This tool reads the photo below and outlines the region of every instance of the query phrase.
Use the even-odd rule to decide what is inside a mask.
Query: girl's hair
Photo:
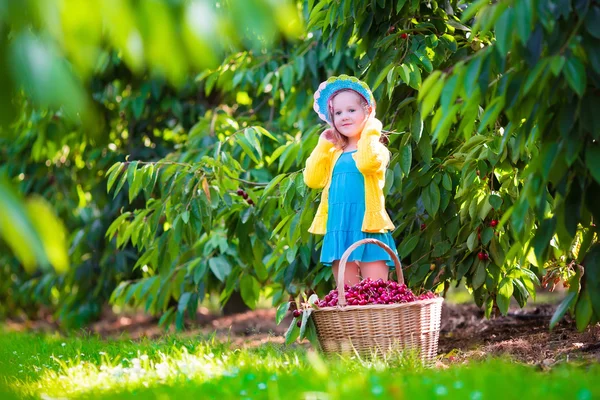
[[[360,105],[362,106],[367,116],[369,115],[369,105],[367,100],[358,92],[352,89],[346,89],[342,89],[334,93],[328,100],[328,110],[329,118],[332,123],[333,131],[333,135],[336,147],[340,148],[344,148],[348,143],[348,138],[340,133],[335,125],[334,119],[333,100],[338,94],[345,92],[351,92],[357,95],[359,98]],[[382,136],[380,141],[387,145],[387,136]]]

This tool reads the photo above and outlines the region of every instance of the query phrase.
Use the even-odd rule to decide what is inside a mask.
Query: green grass
[[[549,372],[499,359],[463,365],[455,365],[447,369],[423,369],[410,357],[395,356],[387,359],[366,360],[353,357],[338,357],[326,359],[316,353],[299,348],[285,348],[272,343],[255,349],[236,349],[232,345],[209,338],[194,339],[172,336],[157,340],[132,341],[127,339],[106,341],[93,337],[76,337],[68,338],[30,334],[0,333],[0,398],[132,398],[178,399],[189,398],[239,399],[365,399],[369,398],[438,399],[582,399],[591,399],[600,397],[600,386],[596,383],[600,375],[599,365],[580,367],[563,365]]]

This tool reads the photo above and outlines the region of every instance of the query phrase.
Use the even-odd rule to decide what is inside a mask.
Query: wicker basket
[[[420,300],[414,302],[397,304],[351,306],[346,305],[345,292],[343,283],[346,263],[352,251],[364,244],[376,244],[385,250],[392,258],[395,264],[399,283],[405,283],[400,262],[396,254],[384,243],[375,239],[363,239],[353,244],[343,255],[339,265],[338,281],[338,306],[321,308],[312,312],[319,342],[324,353],[350,353],[357,352],[362,355],[382,354],[394,350],[416,350],[425,365],[430,365],[436,360],[443,298]]]

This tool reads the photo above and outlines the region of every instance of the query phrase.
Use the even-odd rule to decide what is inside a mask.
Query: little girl
[[[396,252],[396,247],[389,231],[395,228],[386,210],[383,192],[385,173],[389,160],[389,151],[380,141],[382,125],[375,117],[375,102],[371,91],[365,83],[347,75],[342,75],[329,79],[321,84],[314,95],[314,109],[322,120],[332,126],[321,134],[317,145],[307,160],[304,175],[305,184],[311,188],[323,188],[321,201],[309,232],[324,235],[320,261],[325,265],[333,267],[333,273],[337,282],[339,262],[345,250],[357,241],[366,238],[374,238],[383,242]],[[346,265],[344,283],[354,285],[360,281],[360,277],[387,280],[390,268],[394,266],[390,256],[377,245],[367,244],[356,249],[350,256]]]

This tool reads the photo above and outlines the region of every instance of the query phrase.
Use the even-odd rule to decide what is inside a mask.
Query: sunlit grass
[[[198,398],[299,399],[434,398],[481,399],[499,398],[590,399],[600,396],[599,386],[595,383],[600,375],[600,368],[596,365],[584,367],[563,366],[547,372],[497,359],[443,369],[423,369],[413,358],[395,354],[387,358],[361,359],[356,356],[325,358],[314,352],[297,347],[286,348],[274,343],[251,349],[238,349],[213,337],[193,339],[172,336],[157,340],[132,341],[125,339],[106,341],[93,337],[66,338],[28,334],[5,333],[0,335],[0,385],[8,388],[14,398],[129,398],[133,395],[143,398]],[[3,399],[8,397],[0,390]]]

